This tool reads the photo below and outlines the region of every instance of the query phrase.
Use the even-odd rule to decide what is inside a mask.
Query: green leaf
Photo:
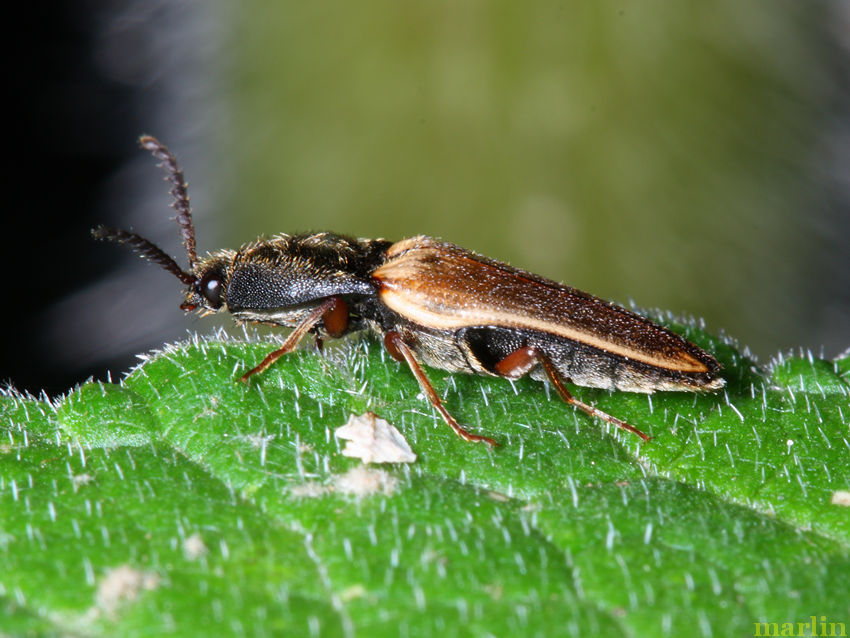
[[[451,635],[752,635],[757,622],[808,622],[811,616],[847,623],[850,610],[850,508],[840,504],[850,489],[850,365],[846,356],[833,362],[806,356],[778,358],[764,371],[731,344],[678,324],[672,327],[718,355],[728,387],[720,394],[659,393],[652,396],[574,389],[580,397],[652,434],[648,444],[568,407],[545,384],[428,372],[452,413],[471,429],[499,440],[498,449],[463,442],[433,413],[410,374],[372,342],[347,340],[323,353],[299,350],[246,384],[236,378],[275,347],[271,343],[197,338],[153,354],[119,384],[85,383],[55,404],[13,394],[0,397],[0,631],[6,634],[153,635]],[[419,457],[414,464],[375,468],[344,456],[332,430],[369,409],[399,427]],[[377,490],[359,497],[347,491],[351,483]]]

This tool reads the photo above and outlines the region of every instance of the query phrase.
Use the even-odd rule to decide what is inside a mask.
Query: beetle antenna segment
[[[198,259],[196,251],[195,234],[187,186],[181,169],[176,158],[167,147],[154,137],[145,135],[138,138],[141,147],[151,152],[156,159],[160,160],[160,165],[167,170],[168,174],[167,180],[171,182],[172,186],[170,193],[174,199],[172,206],[178,213],[176,219],[180,227],[180,232],[184,245],[187,250],[190,270],[193,270]]]
[[[191,285],[195,283],[195,276],[181,269],[177,262],[157,246],[148,240],[134,233],[124,230],[107,228],[101,225],[92,230],[92,235],[95,239],[103,241],[111,241],[130,245],[131,249],[144,259],[159,265],[179,278],[184,284]]]

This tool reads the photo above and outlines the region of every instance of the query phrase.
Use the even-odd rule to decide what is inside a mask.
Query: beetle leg
[[[406,362],[421,388],[437,411],[458,436],[469,442],[484,442],[493,447],[497,446],[496,442],[490,438],[470,433],[457,422],[445,408],[422,368],[416,359],[411,348],[403,339],[400,333],[396,331],[388,331],[384,336],[384,344],[390,355],[397,360]]]
[[[564,385],[557,370],[547,356],[538,350],[535,350],[537,358],[542,365],[547,376],[561,397],[565,402],[578,408],[590,415],[601,419],[624,430],[638,435],[644,442],[649,441],[651,437],[624,421],[608,414],[591,405],[582,402],[573,397]]]
[[[494,366],[495,372],[504,377],[512,379],[516,379],[524,375],[532,369],[537,363],[541,364],[548,378],[558,393],[565,402],[585,412],[591,416],[597,417],[611,424],[638,435],[645,441],[650,440],[649,436],[627,423],[577,399],[567,390],[562,381],[559,373],[548,357],[536,348],[526,346],[517,349],[512,352]]]
[[[331,302],[322,315],[323,323],[325,330],[331,338],[336,338],[341,337],[347,331],[349,323],[349,311],[348,304],[342,299],[338,297],[333,297],[327,301]]]
[[[340,326],[340,303],[347,313],[347,307],[344,301],[335,297],[331,297],[311,311],[294,329],[286,339],[280,348],[267,355],[260,364],[245,373],[240,377],[241,381],[246,382],[253,375],[264,371],[282,356],[293,351],[311,328],[326,316],[333,317],[334,326]]]
[[[538,362],[539,351],[534,347],[524,347],[518,348],[494,365],[495,372],[501,376],[511,379],[517,379],[529,372]]]

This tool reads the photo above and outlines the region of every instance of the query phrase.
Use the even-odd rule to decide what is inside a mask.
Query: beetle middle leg
[[[484,442],[493,447],[497,446],[496,442],[490,438],[470,433],[459,424],[446,409],[414,355],[409,345],[405,343],[400,333],[396,331],[390,331],[384,334],[384,343],[387,350],[392,357],[399,361],[406,362],[421,388],[431,403],[457,435],[467,441],[474,442]]]
[[[566,388],[557,369],[548,357],[538,349],[526,346],[513,351],[494,366],[494,371],[500,375],[514,380],[526,374],[537,364],[541,364],[546,375],[562,399],[567,403],[582,410],[591,416],[599,418],[626,431],[636,434],[644,441],[648,441],[651,437],[626,422],[600,410],[575,398]]]

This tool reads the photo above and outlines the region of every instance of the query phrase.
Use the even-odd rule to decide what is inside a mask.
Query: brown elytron
[[[481,256],[449,243],[421,236],[395,243],[387,252],[387,261],[372,274],[381,285],[380,298],[388,307],[426,327],[441,330],[453,330],[484,325],[507,327],[541,332],[583,344],[632,361],[681,373],[705,373],[716,371],[717,363],[711,356],[674,333],[636,314],[575,289]],[[645,382],[641,382],[638,391],[646,391]],[[668,389],[653,385],[652,389]],[[615,386],[626,391],[632,388]]]
[[[235,319],[294,328],[282,346],[240,377],[245,381],[296,348],[308,333],[319,342],[364,329],[379,335],[391,356],[407,364],[429,401],[453,430],[463,439],[495,445],[493,439],[468,432],[448,412],[421,366],[514,379],[526,375],[551,382],[563,400],[589,414],[648,440],[648,436],[633,426],[573,397],[563,383],[647,393],[658,390],[715,391],[724,386],[717,360],[696,345],[637,314],[583,292],[436,239],[420,236],[394,243],[386,240],[356,239],[328,233],[277,236],[244,245],[238,250],[219,250],[199,259],[195,252],[194,230],[185,183],[177,161],[168,149],[152,137],[142,137],[141,142],[167,169],[182,237],[189,259],[189,271],[183,270],[163,250],[133,232],[95,228],[94,237],[128,244],[144,258],[165,268],[188,286],[181,308],[205,312],[229,311]]]

